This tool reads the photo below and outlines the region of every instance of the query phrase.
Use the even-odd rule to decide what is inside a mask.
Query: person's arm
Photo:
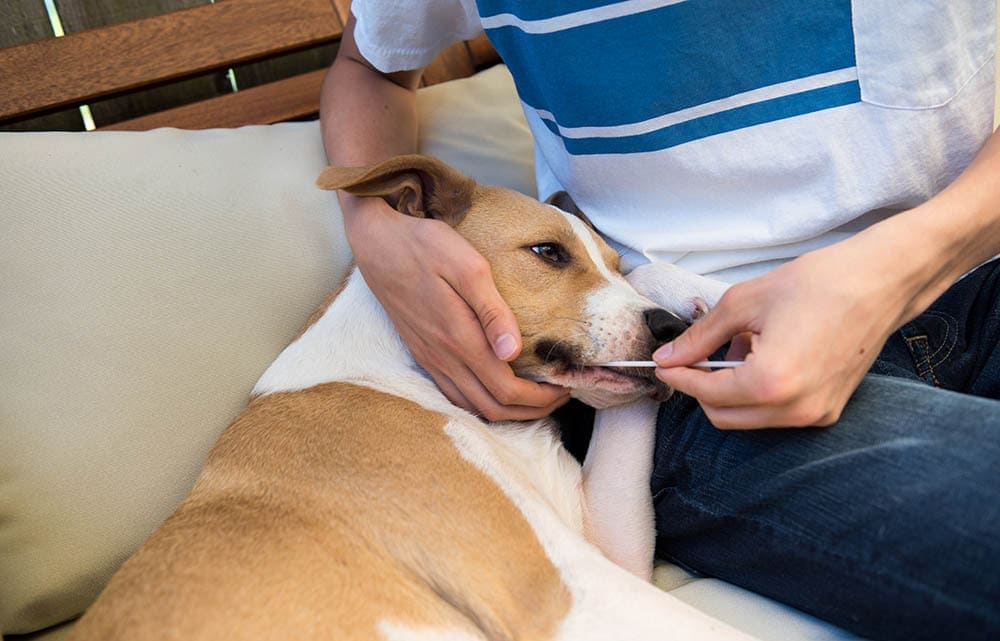
[[[359,198],[340,192],[346,234],[358,266],[417,361],[427,371],[450,400],[491,420],[528,419],[544,416],[568,399],[565,389],[516,378],[507,363],[520,352],[521,340],[515,317],[496,291],[487,262],[460,236],[443,222],[404,217],[379,198]],[[417,152],[416,92],[421,70],[384,74],[375,69],[358,50],[353,37],[354,17],[346,25],[338,54],[324,81],[321,97],[321,129],[329,163],[339,166],[365,166],[397,155]]]
[[[765,275],[730,288],[713,310],[655,356],[658,376],[666,383],[698,399],[712,423],[721,428],[751,428],[834,424],[891,333],[929,307],[946,289],[964,274],[1000,252],[1000,133],[995,132],[970,166],[949,187],[925,203],[881,222],[848,239],[806,254]],[[709,356],[733,337],[733,356],[746,356],[746,364],[736,369],[705,372],[685,366]]]

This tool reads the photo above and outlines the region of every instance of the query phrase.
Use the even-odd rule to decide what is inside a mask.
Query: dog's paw
[[[626,277],[627,281],[640,293],[658,305],[690,323],[704,316],[718,301],[729,285],[723,282],[705,277],[664,262],[652,262],[635,268]]]

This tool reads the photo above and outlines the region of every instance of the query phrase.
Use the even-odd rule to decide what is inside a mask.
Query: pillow
[[[216,437],[245,404],[251,386],[346,270],[350,258],[334,193],[318,190],[313,182],[326,163],[317,122],[220,130],[83,133],[0,133],[0,510],[0,629],[9,634],[35,631],[78,615],[89,605],[118,566],[186,495]],[[419,94],[422,151],[439,157],[482,182],[505,185],[534,195],[532,143],[508,72],[500,66],[473,77],[424,89]]]

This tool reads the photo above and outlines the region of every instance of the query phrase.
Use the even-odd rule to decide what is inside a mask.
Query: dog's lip
[[[588,365],[583,367],[585,367],[605,369],[622,375],[640,379],[648,380],[654,377],[652,369],[646,368],[619,366],[597,365]]]
[[[618,388],[623,386],[637,390],[654,389],[656,385],[656,379],[650,376],[650,373],[639,368],[611,367],[596,365],[570,364],[561,364],[552,375],[542,377],[550,382],[568,387]]]

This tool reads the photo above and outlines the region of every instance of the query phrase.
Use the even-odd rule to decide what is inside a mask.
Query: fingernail
[[[660,361],[668,359],[671,355],[673,351],[673,344],[674,343],[670,342],[663,345],[654,352],[653,357],[653,361]]]
[[[500,336],[494,343],[494,350],[497,357],[505,361],[513,355],[516,349],[516,341],[512,334],[507,333]]]

